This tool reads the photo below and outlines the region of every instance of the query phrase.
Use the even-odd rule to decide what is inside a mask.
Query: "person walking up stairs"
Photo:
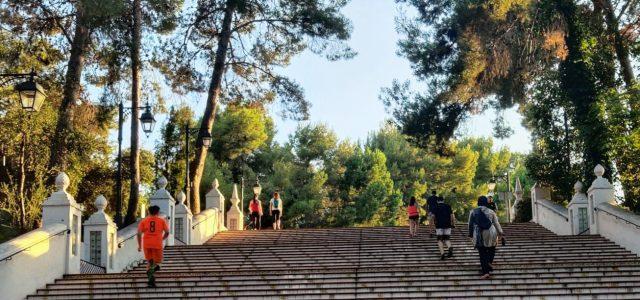
[[[477,250],[479,255],[481,267],[482,279],[487,279],[491,277],[498,238],[503,238],[504,242],[503,232],[502,228],[498,221],[496,213],[488,207],[489,203],[487,197],[481,195],[478,199],[478,207],[470,212],[469,219],[469,237]]]
[[[445,203],[443,197],[438,197],[437,202],[432,213],[433,218],[432,222],[434,223],[438,246],[440,251],[441,259],[442,261],[447,257],[453,257],[453,249],[451,243],[451,232],[455,225],[455,218],[451,206]]]
[[[160,268],[159,264],[162,263],[163,257],[163,242],[169,235],[169,226],[164,218],[158,216],[160,209],[158,206],[151,206],[148,210],[150,215],[141,221],[138,227],[137,240],[139,253],[144,248],[144,256],[148,263],[147,267],[148,287],[156,288],[155,274]]]

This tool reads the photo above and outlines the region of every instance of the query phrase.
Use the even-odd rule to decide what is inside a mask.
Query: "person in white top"
[[[283,210],[283,204],[278,192],[273,193],[273,197],[270,201],[269,208],[270,215],[273,216],[273,229],[276,230],[280,230],[281,228],[281,218]]]

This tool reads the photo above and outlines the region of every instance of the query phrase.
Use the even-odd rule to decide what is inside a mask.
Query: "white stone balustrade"
[[[175,208],[175,200],[171,195],[166,189],[168,181],[163,175],[157,182],[158,188],[155,193],[151,196],[150,201],[150,206],[158,206],[160,209],[160,215],[166,218],[170,228],[170,236],[166,239],[165,244],[169,246],[174,245],[174,228],[175,224],[174,220]]]
[[[95,206],[97,210],[88,220],[84,222],[84,235],[83,254],[84,260],[96,265],[102,266],[107,273],[111,273],[121,271],[115,269],[115,257],[117,249],[117,227],[109,215],[106,214],[105,209],[108,203],[106,198],[100,194],[95,201]]]
[[[227,214],[227,230],[243,230],[244,216],[242,211],[238,205],[240,201],[237,190],[237,185],[234,184],[233,189],[232,196],[230,200],[232,204]]]
[[[532,220],[557,234],[598,234],[628,249],[636,254],[640,255],[640,216],[618,206],[616,202],[614,187],[604,176],[605,170],[603,166],[597,165],[594,169],[595,179],[589,188],[587,194],[582,193],[584,186],[579,180],[574,186],[575,192],[568,206],[568,210],[559,205],[547,200],[549,195],[548,191],[537,185],[532,189]],[[563,211],[566,218],[561,218]]]
[[[178,203],[175,208],[175,221],[174,219],[175,227],[174,234],[176,240],[182,244],[188,245],[191,244],[191,230],[193,215],[192,213],[185,203],[186,197],[185,192],[180,192],[177,196]]]
[[[219,222],[218,221],[219,226],[218,230],[223,231],[226,229],[224,220],[225,220],[224,216],[225,212],[225,198],[219,189],[219,183],[217,179],[214,179],[211,190],[207,193],[205,197],[206,203],[205,207],[208,209],[211,208],[215,208],[218,210],[219,214],[218,218]]]
[[[57,190],[43,203],[42,210],[43,221],[41,228],[28,232],[0,245],[0,294],[2,299],[14,300],[23,299],[31,293],[65,274],[75,274],[80,273],[80,261],[82,249],[80,235],[83,206],[77,203],[67,191],[70,181],[69,177],[62,171],[56,178],[55,183]]]

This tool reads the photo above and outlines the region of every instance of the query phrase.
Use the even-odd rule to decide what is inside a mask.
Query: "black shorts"
[[[419,215],[415,215],[417,216],[409,216],[410,221],[411,220],[415,220],[416,222],[419,218]]]
[[[272,210],[272,214],[274,221],[276,221],[280,220],[281,216],[281,214],[280,210]]]

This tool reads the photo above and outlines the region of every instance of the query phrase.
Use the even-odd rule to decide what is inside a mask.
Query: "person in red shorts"
[[[160,209],[158,206],[151,206],[148,210],[150,215],[143,219],[138,226],[137,240],[139,253],[144,248],[144,256],[148,263],[147,272],[149,287],[156,287],[154,273],[160,269],[159,265],[162,261],[163,257],[163,242],[169,235],[169,227],[165,219],[165,218],[158,216]]]

